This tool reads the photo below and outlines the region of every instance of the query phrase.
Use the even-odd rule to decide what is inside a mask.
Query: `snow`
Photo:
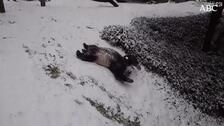
[[[93,107],[84,97],[87,97],[114,108],[119,104],[126,119],[129,115],[131,119],[139,115],[141,126],[174,126],[197,125],[210,126],[223,125],[222,123],[213,118],[203,114],[181,99],[168,92],[172,92],[161,77],[145,71],[143,67],[141,71],[134,70],[131,76],[135,82],[131,84],[122,84],[114,79],[113,75],[109,70],[95,64],[81,61],[76,58],[75,53],[77,49],[81,49],[83,42],[90,44],[97,44],[101,46],[113,48],[99,38],[99,31],[105,26],[117,24],[120,25],[128,25],[131,19],[140,16],[154,17],[165,16],[184,16],[201,13],[199,11],[200,7],[194,2],[189,2],[176,4],[172,3],[168,3],[153,5],[133,4],[123,3],[117,8],[112,7],[106,3],[99,3],[88,0],[53,0],[47,3],[47,7],[40,7],[38,1],[28,2],[18,0],[18,2],[10,1],[5,0],[6,14],[0,14],[0,46],[0,126],[102,126],[114,126],[122,125],[115,121],[106,118]],[[61,73],[59,78],[53,79],[48,76],[42,67],[52,64],[60,68]],[[73,73],[73,78],[66,73]],[[114,49],[123,54],[122,50]]]

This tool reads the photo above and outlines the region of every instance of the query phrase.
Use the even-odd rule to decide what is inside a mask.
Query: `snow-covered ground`
[[[87,99],[90,99],[100,104],[105,108],[121,115],[123,119],[134,121],[137,116],[141,126],[175,126],[196,125],[209,126],[224,125],[213,118],[203,114],[182,100],[173,96],[163,79],[151,73],[147,73],[144,69],[140,71],[135,70],[131,76],[135,82],[131,84],[122,84],[114,79],[112,73],[108,70],[95,64],[84,62],[77,59],[75,55],[76,50],[82,48],[82,43],[97,44],[101,46],[111,47],[99,38],[99,32],[104,26],[117,24],[120,25],[128,25],[132,18],[140,16],[154,17],[163,16],[185,16],[199,13],[200,6],[193,2],[189,2],[177,4],[169,3],[154,5],[132,4],[122,4],[117,8],[111,7],[111,5],[106,3],[99,3],[88,0],[53,0],[47,3],[47,7],[40,7],[38,1],[28,2],[18,0],[18,2],[9,1],[5,1],[6,13],[0,15],[0,115],[0,126],[106,126],[112,126],[125,125],[123,121],[118,121],[114,118],[110,118],[97,107],[91,104]],[[51,78],[44,69],[48,65],[52,65],[58,67],[60,71],[59,77],[55,79]],[[120,50],[116,49],[123,54]]]

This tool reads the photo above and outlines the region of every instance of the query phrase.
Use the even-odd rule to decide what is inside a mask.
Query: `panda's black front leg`
[[[133,82],[133,80],[129,78],[124,75],[124,71],[126,70],[126,66],[123,65],[119,63],[111,63],[110,67],[109,68],[110,70],[114,75],[117,80],[124,81],[131,83]]]
[[[121,73],[117,73],[115,74],[114,74],[116,78],[122,81],[126,81],[127,82],[132,83],[135,82],[131,79],[127,77],[122,73],[120,74]]]
[[[92,62],[96,60],[96,56],[90,55],[88,55],[84,53],[81,53],[78,49],[76,52],[76,56],[80,59],[84,61],[87,61]]]

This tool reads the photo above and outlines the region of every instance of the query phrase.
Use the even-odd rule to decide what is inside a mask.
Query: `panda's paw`
[[[82,54],[78,49],[76,52],[76,56],[79,58],[80,58]]]
[[[131,80],[133,79],[127,78],[126,82],[133,83],[135,81]]]

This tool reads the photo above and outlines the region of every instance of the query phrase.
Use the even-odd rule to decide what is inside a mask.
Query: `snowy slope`
[[[47,3],[47,7],[41,8],[37,1],[31,2],[20,1],[16,2],[10,1],[5,1],[6,13],[0,15],[0,115],[0,126],[106,126],[104,125],[113,126],[125,125],[124,121],[120,122],[111,117],[111,119],[95,106],[87,99],[90,99],[101,104],[106,108],[116,113],[122,113],[120,117],[134,121],[138,116],[141,126],[174,126],[197,125],[209,126],[222,125],[222,123],[210,117],[204,115],[182,100],[173,96],[166,84],[162,78],[147,72],[143,69],[140,71],[135,70],[131,76],[134,80],[134,84],[122,84],[114,79],[113,75],[106,69],[91,63],[84,62],[77,59],[75,55],[76,50],[82,48],[82,42],[98,44],[101,46],[111,47],[99,38],[99,31],[105,26],[113,24],[127,25],[132,18],[139,16],[183,16],[200,13],[199,8],[195,3],[191,2],[176,4],[169,3],[154,5],[132,4],[120,4],[120,8],[114,8],[106,3],[99,3],[88,0],[53,0]],[[48,65],[56,66],[59,69],[60,73],[56,79],[50,77],[45,70]],[[116,49],[123,54],[120,50]]]

